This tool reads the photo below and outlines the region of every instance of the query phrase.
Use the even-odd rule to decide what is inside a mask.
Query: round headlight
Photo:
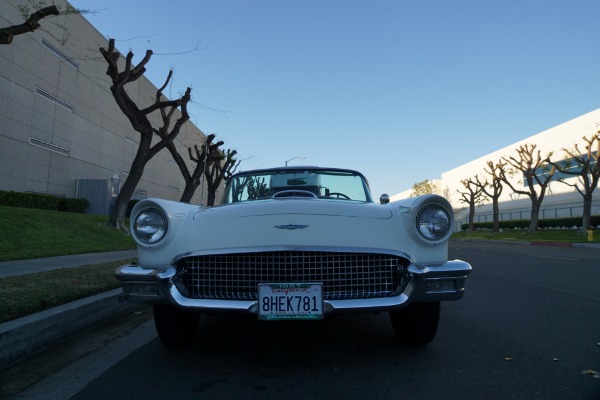
[[[163,213],[155,209],[145,209],[136,216],[134,223],[134,236],[141,242],[147,244],[154,244],[162,240],[166,233],[168,225],[167,220]]]
[[[420,235],[426,239],[432,241],[436,241],[444,238],[449,232],[451,228],[451,219],[449,213],[443,208],[435,205],[431,205],[423,208],[419,213],[417,217],[417,229]]]

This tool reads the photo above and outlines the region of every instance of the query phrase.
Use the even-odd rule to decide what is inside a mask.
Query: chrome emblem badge
[[[275,228],[280,229],[294,230],[297,229],[303,229],[309,226],[307,225],[301,225],[289,224],[287,225],[276,225]]]

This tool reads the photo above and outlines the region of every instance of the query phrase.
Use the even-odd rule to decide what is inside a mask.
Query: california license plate
[[[314,320],[323,318],[322,283],[286,283],[284,284],[258,284],[259,319],[264,320]]]

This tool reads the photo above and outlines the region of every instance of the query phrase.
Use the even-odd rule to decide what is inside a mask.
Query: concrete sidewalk
[[[131,259],[137,257],[137,250],[124,250],[120,251],[98,253],[80,254],[36,259],[7,261],[0,262],[0,278],[9,276],[22,275],[55,269],[81,267],[85,265],[100,264],[115,261]]]
[[[94,324],[134,311],[138,308],[139,304],[127,304],[122,297],[122,289],[116,289],[111,291],[103,293],[46,310],[38,313],[0,324],[0,371],[9,368],[17,363],[51,347],[68,337]],[[22,275],[62,268],[72,268],[115,261],[132,259],[137,257],[137,249],[112,252],[74,255],[26,260],[0,262],[0,278],[11,276]]]

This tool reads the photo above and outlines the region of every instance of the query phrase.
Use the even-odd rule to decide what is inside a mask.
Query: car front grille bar
[[[406,259],[399,256],[384,254],[313,251],[272,251],[266,252],[193,256],[181,259],[177,263],[178,272],[173,281],[175,285],[182,295],[189,298],[200,299],[257,300],[257,285],[261,283],[309,283],[318,282],[323,284],[323,296],[325,300],[370,298],[394,296],[404,289],[407,282],[406,267],[410,262]]]

